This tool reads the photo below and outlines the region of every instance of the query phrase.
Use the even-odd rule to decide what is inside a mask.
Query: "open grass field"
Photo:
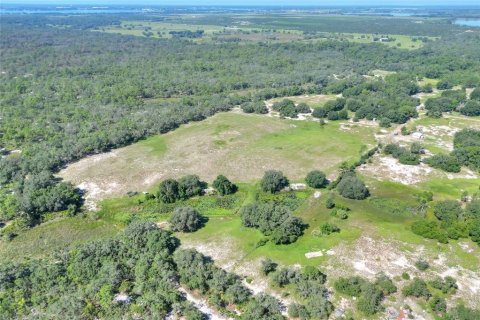
[[[174,18],[169,18],[164,21],[149,21],[123,20],[120,25],[105,27],[93,30],[103,32],[146,37],[168,39],[172,38],[171,32],[189,31],[194,32],[201,30],[205,31],[201,38],[191,38],[194,42],[217,41],[267,42],[286,42],[303,40],[310,41],[320,41],[328,39],[342,41],[349,41],[359,43],[380,43],[388,46],[411,50],[420,48],[424,45],[424,41],[435,41],[437,37],[422,36],[422,37],[398,34],[365,33],[351,32],[338,32],[326,31],[321,28],[318,29],[316,34],[307,34],[301,30],[295,29],[296,24],[289,20],[291,26],[282,24],[274,27],[269,25],[264,26],[249,22],[250,18],[255,18],[255,16],[244,16],[245,20],[232,20],[230,24],[222,23],[215,24],[211,21],[204,23],[197,23],[202,20],[193,19],[187,15]],[[319,20],[327,25],[334,22],[334,20],[343,21],[340,16],[322,17],[327,21]],[[288,19],[287,16],[280,19]],[[282,20],[276,22],[280,24]]]
[[[21,233],[16,237],[10,241],[0,241],[0,254],[3,259],[13,261],[22,261],[26,258],[31,259],[37,259],[56,251],[60,251],[67,247],[87,241],[116,234],[122,225],[117,225],[101,220],[94,220],[89,217],[84,217],[78,216],[71,218],[60,218],[47,222]]]
[[[155,136],[130,146],[104,154],[91,156],[71,165],[60,173],[61,176],[88,191],[88,196],[98,199],[123,195],[129,191],[147,191],[166,178],[172,177],[177,178],[187,174],[197,174],[206,181],[212,182],[218,174],[223,174],[235,181],[242,182],[258,181],[266,170],[273,169],[281,170],[292,180],[302,179],[310,170],[320,169],[329,174],[333,173],[341,162],[357,159],[361,153],[375,144],[374,128],[357,126],[348,131],[339,130],[341,123],[333,122],[322,127],[316,122],[287,120],[261,115],[249,115],[241,113],[230,112],[216,115],[201,122],[188,124],[168,134]]]
[[[418,49],[424,46],[424,42],[419,39],[418,37],[414,37],[406,35],[388,34],[379,34],[345,33],[335,33],[337,34],[326,35],[330,38],[343,41],[349,41],[359,43],[380,43],[386,45],[390,47],[394,47],[411,50]],[[427,41],[434,41],[438,38],[432,37],[421,37],[429,40]]]
[[[124,21],[118,26],[114,26],[106,27],[96,30],[104,32],[146,37],[170,39],[173,35],[169,32],[175,32],[188,31],[195,32],[202,29],[205,32],[201,38],[195,38],[191,40],[198,42],[217,40],[224,41],[238,41],[255,42],[266,41],[285,42],[304,39],[303,32],[296,30],[268,30],[259,28],[217,25],[191,24],[178,22],[174,23],[167,22],[137,21]]]

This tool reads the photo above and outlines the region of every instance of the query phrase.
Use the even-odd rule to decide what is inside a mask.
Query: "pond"
[[[480,19],[458,19],[454,21],[454,24],[463,26],[476,27],[480,27]]]

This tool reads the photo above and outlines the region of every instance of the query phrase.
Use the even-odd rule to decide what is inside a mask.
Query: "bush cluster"
[[[303,231],[306,227],[302,220],[293,216],[290,210],[285,206],[276,204],[272,202],[267,203],[263,202],[258,202],[244,206],[240,209],[240,213],[243,225],[247,227],[251,227],[259,229],[264,234],[271,237],[271,240],[276,244],[287,244],[295,242],[303,233]]]

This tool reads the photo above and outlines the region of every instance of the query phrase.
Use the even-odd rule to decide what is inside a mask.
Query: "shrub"
[[[235,193],[237,190],[237,186],[230,181],[224,176],[223,175],[219,175],[213,182],[213,186],[217,191],[222,196]]]
[[[292,303],[288,308],[288,313],[289,317],[293,318],[308,319],[310,318],[309,314],[305,306],[302,305],[297,303]]]
[[[328,199],[327,197],[326,203],[325,205],[327,209],[331,209],[335,207],[335,203],[333,199],[334,198],[329,197]]]
[[[193,232],[199,229],[202,225],[202,216],[196,210],[191,207],[177,207],[174,211],[172,216],[170,219],[171,229],[174,231],[189,232]]]
[[[303,233],[306,226],[300,218],[294,217],[290,217],[272,232],[271,238],[272,242],[276,244],[287,244],[295,242]]]
[[[179,193],[179,197],[183,199],[187,199],[194,196],[198,196],[203,194],[203,190],[207,187],[206,183],[201,181],[197,175],[188,175],[183,177],[178,181]]]
[[[440,229],[437,223],[433,221],[420,220],[413,223],[412,226],[412,230],[415,234],[431,239],[435,239],[442,243],[448,243],[448,238],[446,232]]]
[[[362,290],[362,286],[366,283],[366,280],[362,278],[357,276],[354,276],[349,278],[345,278],[341,277],[334,282],[334,289],[340,293],[345,294],[350,296],[354,296],[358,297],[360,294]]]
[[[315,108],[312,113],[312,116],[316,118],[320,118],[322,119],[327,117],[328,111],[323,108]]]
[[[446,80],[441,80],[436,84],[437,89],[442,90],[450,89],[453,88],[453,84]]]
[[[361,200],[366,198],[369,196],[369,192],[367,188],[363,182],[353,173],[349,173],[344,175],[338,184],[337,187],[338,192],[345,198]]]
[[[265,203],[257,202],[245,206],[240,209],[240,214],[243,226],[258,228],[263,234],[271,236],[272,240],[276,244],[285,244],[294,242],[302,235],[306,225],[298,218],[292,216],[290,211],[287,207],[273,203]]]
[[[341,209],[337,211],[337,217],[343,220],[347,219],[348,218],[348,214],[346,210]]]
[[[431,294],[426,283],[424,280],[418,278],[414,278],[412,282],[403,288],[402,293],[405,296],[413,296],[418,298],[421,297],[425,298],[427,301]]]
[[[324,172],[317,170],[315,170],[308,173],[305,179],[307,185],[313,188],[321,188],[325,186],[326,184],[326,176]]]
[[[282,101],[274,103],[272,107],[273,109],[274,110],[279,112],[281,116],[285,117],[289,117],[293,118],[297,117],[298,111],[297,113],[296,107],[293,101],[288,99],[283,99]]]
[[[445,313],[447,310],[447,306],[446,301],[444,298],[436,296],[435,296],[429,301],[429,305],[431,309],[431,310],[438,314],[439,313]]]
[[[332,303],[323,295],[316,295],[313,297],[309,297],[306,302],[306,308],[311,319],[328,319],[333,311],[334,307]]]
[[[253,299],[249,302],[244,311],[241,318],[248,319],[282,319],[282,314],[281,316],[282,309],[281,305],[279,301],[273,297],[263,294],[259,294]]]
[[[301,103],[296,106],[296,111],[299,113],[310,113],[311,111],[310,107],[305,103]]]
[[[340,232],[340,228],[337,226],[333,224],[329,223],[323,223],[320,228],[323,235],[328,235],[335,232]]]
[[[251,294],[249,290],[242,285],[237,282],[227,288],[224,295],[225,299],[228,303],[235,304],[241,304],[247,302]]]
[[[266,171],[260,183],[261,187],[261,190],[264,192],[276,193],[278,192],[289,185],[289,181],[288,180],[283,174],[281,171],[271,170],[267,171]]]
[[[414,146],[412,149],[417,152],[412,152],[403,147],[400,146],[396,144],[389,144],[384,147],[384,153],[388,155],[392,155],[394,158],[398,159],[400,163],[408,165],[416,165],[420,163],[420,158],[418,154],[420,153],[419,146]]]
[[[327,115],[327,119],[331,121],[340,120],[339,112],[335,111],[329,111]]]
[[[381,302],[383,299],[383,293],[373,285],[368,283],[362,287],[362,293],[357,302],[357,309],[367,315],[372,315],[378,312],[382,309],[381,306]]]
[[[324,108],[328,111],[339,111],[343,109],[346,103],[346,99],[342,98],[338,98],[335,100],[331,100],[327,101],[324,105]]]
[[[255,102],[247,102],[242,104],[241,107],[244,113],[251,113],[264,114],[268,113],[268,109],[265,105],[263,101],[257,101]]]
[[[460,108],[459,112],[464,115],[469,116],[479,116],[480,114],[480,101],[470,100],[461,108]]]
[[[446,320],[476,320],[480,319],[480,310],[476,310],[468,308],[462,305],[458,305],[447,313],[444,318]]]
[[[180,188],[179,184],[176,180],[172,179],[168,179],[161,182],[159,188],[157,195],[157,198],[161,201],[165,203],[173,203],[180,199]]]
[[[444,201],[437,202],[434,206],[434,213],[437,218],[442,221],[446,222],[447,224],[451,224],[456,221],[462,215],[463,211],[461,205],[458,201],[452,200],[448,200]]]
[[[444,294],[450,294],[455,293],[458,288],[456,281],[453,277],[448,276],[443,279],[439,277],[436,278],[430,282],[430,285],[434,288],[439,290]]]
[[[272,281],[275,285],[279,287],[283,287],[289,284],[294,281],[294,280],[298,275],[296,271],[290,268],[286,267],[275,272],[272,277]]]
[[[420,162],[420,158],[418,154],[415,154],[410,152],[406,152],[402,154],[401,154],[399,158],[398,159],[401,164],[410,165],[418,165]]]
[[[421,259],[415,262],[415,264],[416,268],[420,270],[420,271],[424,271],[428,269],[430,266],[428,262],[422,259]]]
[[[395,293],[397,290],[397,288],[393,282],[388,276],[383,273],[379,273],[376,277],[374,284],[378,289],[382,291],[384,295],[389,295]]]
[[[410,152],[414,154],[420,154],[424,153],[424,148],[420,143],[414,142],[410,147]]]
[[[425,163],[434,168],[440,169],[448,172],[452,172],[456,173],[460,172],[461,168],[461,164],[456,157],[448,155],[442,154],[438,154],[424,160]]]
[[[362,102],[360,100],[354,99],[347,99],[346,106],[347,109],[353,112],[355,112],[363,106]]]
[[[476,88],[471,92],[470,97],[471,100],[479,100],[480,102],[480,87],[478,88]]]
[[[275,271],[278,265],[278,264],[267,258],[268,259],[262,260],[261,265],[261,270],[264,275],[268,275],[270,273]]]

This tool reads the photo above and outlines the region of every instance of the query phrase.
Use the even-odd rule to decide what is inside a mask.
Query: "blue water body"
[[[476,20],[470,19],[458,19],[454,21],[454,24],[463,26],[476,27],[480,27],[480,19],[474,19]]]
[[[91,14],[114,13],[131,13],[152,12],[158,10],[154,10],[146,8],[134,9],[130,8],[126,9],[120,9],[104,7],[97,7],[75,8],[67,8],[60,7],[56,8],[36,9],[0,9],[0,14],[48,14],[52,13],[63,14]]]

